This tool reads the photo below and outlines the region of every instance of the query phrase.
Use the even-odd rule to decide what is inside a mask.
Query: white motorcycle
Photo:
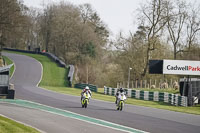
[[[117,98],[118,98],[117,103],[117,110],[123,111],[121,110],[123,109],[126,98],[125,94],[124,93],[120,93],[122,94],[119,94]]]

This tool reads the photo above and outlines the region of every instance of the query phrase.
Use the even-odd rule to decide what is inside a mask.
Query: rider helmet
[[[122,93],[123,92],[123,88],[121,88],[118,90]]]
[[[87,90],[89,90],[89,87],[87,86],[84,88]]]

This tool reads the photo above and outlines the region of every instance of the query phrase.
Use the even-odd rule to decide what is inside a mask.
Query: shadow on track
[[[65,106],[65,108],[83,108],[80,106],[81,107],[77,106]]]
[[[94,109],[92,110],[97,110],[110,111],[118,111],[115,109],[109,109],[103,108],[105,109]]]

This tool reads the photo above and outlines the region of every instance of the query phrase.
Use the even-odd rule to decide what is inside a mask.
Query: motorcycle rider
[[[86,91],[87,92],[91,95],[89,96],[92,96],[92,94],[88,86],[86,86],[81,93],[81,100],[82,102],[83,95]]]
[[[119,88],[119,90],[118,88],[115,96],[116,98],[115,104],[117,104],[118,98],[119,95],[124,94],[125,96],[125,90],[123,88]]]

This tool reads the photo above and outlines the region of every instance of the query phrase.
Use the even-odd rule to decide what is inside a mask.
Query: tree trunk
[[[146,60],[144,70],[142,74],[142,78],[143,77],[146,75],[149,64],[149,59],[150,53],[150,49],[149,48],[147,49]]]
[[[46,38],[46,45],[45,43],[46,48],[46,52],[48,52],[48,49],[49,45],[48,47],[49,43],[50,34],[48,30],[47,29]]]
[[[176,56],[177,52],[176,47],[176,45],[174,45],[174,59],[175,61],[177,57]]]
[[[86,82],[88,85],[89,74],[88,65],[86,65]]]

